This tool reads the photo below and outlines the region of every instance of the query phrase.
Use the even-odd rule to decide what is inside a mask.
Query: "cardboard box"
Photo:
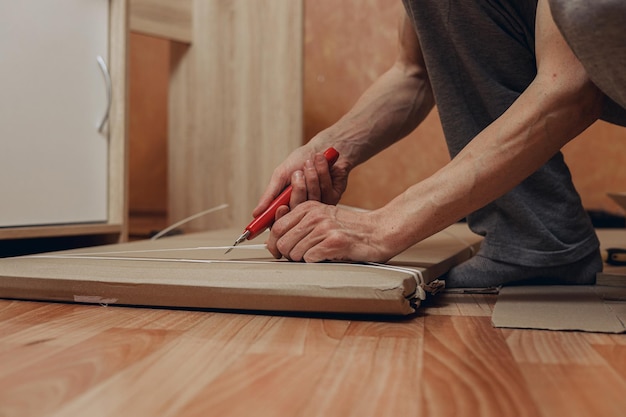
[[[111,304],[221,309],[404,315],[413,313],[427,292],[441,287],[435,280],[453,266],[469,258],[478,248],[482,238],[472,233],[465,224],[457,224],[418,244],[396,257],[387,265],[336,263],[309,264],[275,260],[263,246],[246,242],[227,255],[223,253],[240,231],[232,230],[200,233],[139,242],[13,258],[0,259],[0,298]]]

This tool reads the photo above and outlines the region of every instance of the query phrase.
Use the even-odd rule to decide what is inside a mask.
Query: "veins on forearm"
[[[333,126],[329,129],[328,133],[348,146],[354,148],[354,161],[355,165],[363,162],[381,150],[391,145],[411,132],[428,114],[433,107],[429,84],[424,78],[409,76],[394,67],[387,72],[371,87],[360,98],[352,109]]]

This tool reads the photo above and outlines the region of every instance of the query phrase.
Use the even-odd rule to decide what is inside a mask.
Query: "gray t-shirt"
[[[509,108],[536,76],[534,28],[537,0],[502,1],[476,0],[451,1],[441,0],[403,0],[418,35],[450,154],[454,158],[465,145]],[[518,265],[544,267],[571,263],[597,250],[599,244],[588,216],[583,208],[562,155],[558,153],[547,163],[510,192],[468,216],[468,224],[473,231],[486,237],[479,253],[489,258]]]

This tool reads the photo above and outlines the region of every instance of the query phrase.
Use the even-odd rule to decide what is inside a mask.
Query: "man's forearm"
[[[414,67],[410,68],[402,65],[395,65],[385,73],[364,93],[350,111],[336,123],[319,134],[311,141],[320,149],[331,144],[337,148],[342,156],[347,159],[353,168],[410,133],[428,114],[433,106],[432,92],[425,71]]]
[[[603,96],[590,81],[574,92],[568,93],[546,93],[551,87],[538,78],[503,115],[478,135],[448,164],[428,179],[411,187],[381,210],[381,219],[389,223],[384,228],[390,232],[389,240],[401,250],[441,230],[506,193],[542,166],[567,143],[595,121],[600,113]]]

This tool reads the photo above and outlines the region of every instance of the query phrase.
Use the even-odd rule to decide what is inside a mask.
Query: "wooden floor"
[[[496,296],[442,294],[427,302],[416,316],[398,321],[331,317],[280,316],[159,309],[114,307],[0,300],[0,416],[343,416],[495,416],[626,416],[626,335],[494,329],[489,320]]]

